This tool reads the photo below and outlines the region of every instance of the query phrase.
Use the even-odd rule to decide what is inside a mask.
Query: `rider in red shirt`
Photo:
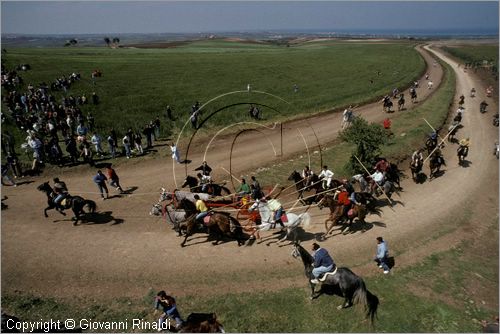
[[[342,187],[339,194],[338,193],[337,202],[340,205],[342,205],[342,208],[343,216],[347,217],[347,214],[351,206],[351,202],[349,198],[349,195],[345,187]]]

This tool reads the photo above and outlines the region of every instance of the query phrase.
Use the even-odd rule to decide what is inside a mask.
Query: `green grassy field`
[[[466,62],[476,63],[476,62],[480,63],[484,60],[491,62],[496,65],[498,70],[499,58],[499,50],[498,45],[484,45],[464,46],[466,45],[458,47],[444,47],[443,49],[452,55]]]
[[[21,74],[26,83],[51,82],[57,77],[75,72],[81,73],[83,80],[73,85],[69,93],[75,96],[84,93],[89,97],[93,90],[101,97],[101,105],[82,107],[85,115],[89,110],[94,113],[99,131],[107,132],[112,125],[121,135],[128,127],[139,128],[159,114],[163,122],[165,134],[178,132],[186,120],[195,101],[205,102],[227,92],[245,90],[250,83],[254,93],[240,93],[219,99],[207,106],[207,112],[234,103],[253,102],[271,106],[279,110],[279,115],[266,108],[262,108],[265,119],[282,119],[329,110],[351,104],[370,101],[390,91],[395,87],[404,87],[424,71],[425,63],[415,50],[413,44],[403,43],[383,44],[310,43],[289,47],[220,41],[207,42],[202,41],[167,49],[50,48],[8,49],[2,60],[9,69],[20,63],[29,63],[33,69]],[[207,124],[209,128],[219,128],[232,122],[248,119],[248,105],[229,109],[215,117]],[[98,79],[97,85],[93,87],[90,78],[91,71],[97,68],[103,70],[103,77]],[[167,103],[173,108],[176,121],[167,123],[164,114]],[[275,98],[254,92],[263,91],[279,96],[291,104],[284,103]],[[294,93],[293,84],[299,85],[299,91]],[[7,130],[12,128],[8,122],[4,125]],[[56,97],[59,102],[62,95],[58,93]]]

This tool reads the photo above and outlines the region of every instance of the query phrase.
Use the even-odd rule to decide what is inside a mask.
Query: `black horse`
[[[45,182],[37,187],[38,190],[43,192],[46,194],[47,198],[48,207],[44,209],[44,213],[45,217],[48,217],[47,211],[55,208],[59,212],[63,215],[67,215],[62,210],[71,208],[74,214],[73,221],[73,225],[77,225],[81,215],[85,214],[84,207],[87,206],[89,211],[93,213],[96,209],[96,203],[91,200],[87,200],[79,196],[66,196],[66,203],[62,209],[57,208],[54,202],[56,195],[52,188],[49,184],[49,182]]]
[[[468,154],[468,146],[462,145],[460,145],[457,150],[458,162],[459,165],[463,165],[462,164],[465,160]]]
[[[350,269],[343,267],[337,268],[334,274],[328,276],[323,283],[319,292],[315,292],[315,284],[311,283],[311,279],[314,278],[312,274],[312,270],[314,266],[314,258],[297,242],[295,242],[292,256],[296,258],[300,256],[304,265],[305,273],[310,285],[312,293],[310,298],[314,299],[318,297],[324,292],[332,291],[333,293],[345,298],[344,303],[338,307],[340,309],[349,307],[355,304],[363,304],[366,312],[366,316],[369,317],[372,323],[375,319],[379,301],[378,297],[367,290],[363,279],[355,274]]]
[[[207,187],[205,193],[207,193],[214,196],[223,196],[231,194],[231,191],[223,185],[216,184],[212,183],[211,183],[207,185]],[[200,185],[198,180],[196,177],[190,176],[188,175],[184,181],[184,182],[181,187],[182,188],[189,187],[191,192],[202,193],[202,185]]]
[[[446,162],[445,162],[444,158],[439,151],[434,152],[430,159],[429,160],[429,164],[430,172],[429,179],[431,179],[439,174],[441,171],[440,169],[442,165],[446,166]]]
[[[314,190],[316,191],[314,195],[310,196],[307,196],[307,198],[301,201],[306,205],[312,204],[312,203],[316,202],[316,197],[315,195],[319,192],[323,191],[321,184],[317,175],[315,174],[312,175],[309,180],[304,179],[298,171],[294,170],[287,179],[294,182],[298,193],[298,199],[302,199],[304,196],[304,192]],[[307,180],[309,184],[306,186]]]

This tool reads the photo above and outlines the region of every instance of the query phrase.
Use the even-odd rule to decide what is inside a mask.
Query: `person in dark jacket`
[[[206,161],[203,161],[202,165],[195,169],[193,170],[196,171],[201,171],[202,175],[210,176],[210,174],[212,170],[212,168],[208,165]]]
[[[107,178],[102,172],[101,170],[98,170],[96,175],[93,178],[93,180],[97,185],[99,189],[101,196],[103,200],[109,197],[109,192],[106,184]],[[106,193],[106,197],[104,197],[104,190]]]
[[[315,278],[311,279],[311,283],[315,284],[319,283],[318,279],[321,275],[334,270],[336,266],[332,258],[326,249],[320,247],[317,243],[313,243],[312,247],[314,260],[314,267],[312,273]]]

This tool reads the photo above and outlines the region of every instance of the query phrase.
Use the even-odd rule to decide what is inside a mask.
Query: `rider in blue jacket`
[[[332,258],[326,249],[320,247],[317,243],[313,243],[313,247],[312,247],[314,255],[313,254],[314,260],[314,267],[312,273],[315,278],[311,279],[311,283],[315,284],[319,284],[318,278],[323,274],[332,271],[336,266]]]

